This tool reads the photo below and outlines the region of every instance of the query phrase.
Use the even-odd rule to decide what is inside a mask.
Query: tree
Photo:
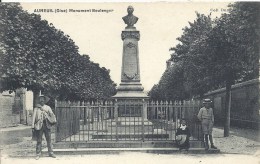
[[[19,4],[15,3],[16,4],[1,4],[1,22],[5,29],[1,32],[3,37],[2,41],[4,52],[1,64],[2,71],[7,77],[4,82],[5,87],[1,89],[15,90],[17,88],[24,87],[34,92],[34,98],[38,94],[39,90],[55,90],[61,87],[63,81],[61,80],[64,76],[68,77],[71,64],[69,64],[75,55],[78,55],[77,48],[73,42],[59,30],[55,29],[54,27],[49,25],[47,21],[41,19],[39,15],[33,14],[28,14],[27,12],[23,11]]]
[[[224,14],[219,18],[211,21],[210,16],[202,15],[197,13],[197,18],[193,23],[189,23],[191,27],[184,27],[182,37],[177,38],[181,43],[170,49],[175,51],[172,55],[171,60],[178,64],[183,69],[183,82],[184,90],[189,93],[189,98],[199,95],[202,99],[204,93],[222,87],[226,87],[225,115],[224,136],[229,136],[231,99],[231,86],[236,83],[241,82],[259,77],[259,35],[256,33],[259,32],[259,3],[245,2],[238,2],[229,5],[230,9],[230,14]],[[171,87],[176,84],[171,82],[178,77],[177,74],[167,74],[168,69],[162,77],[157,88],[162,90],[157,92],[167,93],[167,90],[159,85]],[[178,92],[179,87],[175,88],[171,92],[179,93]],[[171,80],[164,80],[166,79],[173,79]]]
[[[148,93],[148,95],[150,98],[151,99],[157,101],[155,100],[162,101],[160,100],[165,100],[165,96],[163,94],[162,96],[162,91],[159,87],[159,84],[155,84]]]
[[[149,95],[151,98],[151,99],[160,101],[161,100],[166,100],[170,101],[177,100],[183,100],[188,98],[189,96],[186,86],[183,69],[181,66],[182,65],[175,64],[174,65],[166,70],[162,76],[159,82],[159,84],[153,86],[153,87],[149,93]]]
[[[220,19],[216,20],[216,25],[212,31],[209,35],[208,44],[208,52],[210,55],[212,65],[209,69],[215,73],[213,78],[222,80],[225,83],[226,91],[225,118],[224,133],[225,137],[229,136],[230,119],[231,99],[231,85],[239,82],[258,77],[258,67],[259,51],[258,47],[259,43],[259,38],[256,33],[256,29],[260,26],[256,23],[259,13],[259,3],[238,2],[233,4],[229,5],[230,9],[231,9],[230,14],[223,14]]]
[[[175,51],[171,56],[171,60],[175,62],[174,66],[166,70],[160,80],[158,87],[162,91],[159,91],[165,94],[164,98],[167,99],[181,100],[191,98],[195,95],[200,95],[201,98],[204,93],[208,91],[211,86],[210,75],[207,69],[208,65],[210,64],[207,59],[207,55],[205,51],[206,46],[207,46],[206,42],[207,36],[211,31],[213,22],[210,17],[196,12],[197,17],[193,23],[189,21],[189,27],[183,28],[183,34],[176,39],[181,42],[169,50]]]
[[[180,42],[176,47],[171,48],[174,52],[171,57],[174,62],[180,62],[183,67],[185,88],[187,89],[190,95],[190,98],[192,98],[192,95],[200,95],[200,97],[211,88],[210,74],[207,68],[210,64],[207,58],[208,55],[205,50],[207,46],[206,42],[208,35],[211,31],[213,22],[209,16],[205,16],[204,14],[200,14],[196,12],[197,18],[193,23],[189,22],[190,26],[183,29],[183,33],[181,37],[177,38]]]
[[[33,91],[35,98],[40,90],[50,94],[53,97],[61,99],[81,99],[107,97],[112,96],[115,90],[115,84],[110,78],[109,72],[104,68],[100,68],[99,65],[90,61],[88,56],[86,55],[81,56],[78,52],[78,48],[70,37],[60,30],[56,29],[52,24],[48,24],[47,20],[42,20],[40,15],[30,14],[22,10],[21,6],[17,3],[4,3],[0,5],[0,35],[2,39],[0,41],[0,76],[5,76],[5,78],[1,80],[1,91],[6,90],[14,91],[18,88],[23,87]],[[86,90],[91,90],[94,92],[89,92],[89,97],[81,97]],[[91,84],[91,82],[101,84],[99,85],[82,85],[83,83],[87,84]]]

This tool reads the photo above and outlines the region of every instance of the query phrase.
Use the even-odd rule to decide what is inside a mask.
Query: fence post
[[[147,120],[147,110],[148,106],[146,101],[144,99],[143,101],[143,110],[144,120]]]
[[[77,102],[77,107],[76,108],[78,112],[77,111],[78,123],[77,121],[78,125],[78,131],[80,131],[81,119],[81,108],[82,110],[80,103],[80,101]]]
[[[118,106],[117,99],[115,99],[115,108],[114,113],[116,128],[116,141],[118,141]]]
[[[69,130],[69,134],[70,140],[71,142],[71,136],[73,133],[73,124],[71,120],[72,120],[73,116],[73,112],[71,107],[71,103],[69,100],[68,102],[64,102],[66,103],[66,107],[68,107],[68,111],[70,112],[66,113],[70,115],[67,115],[67,119],[69,123],[69,128],[70,126]]]
[[[174,118],[173,120],[173,104],[171,100],[169,103],[169,121],[173,122]]]
[[[90,106],[90,102],[88,100],[87,103],[85,103],[87,107],[85,108],[86,112],[86,124],[85,124],[87,129],[88,137],[88,141],[89,139],[89,135],[91,128],[91,124],[90,126],[91,120],[90,122],[91,118]]]
[[[163,120],[164,115],[163,104],[164,104],[162,100],[161,100],[159,104],[160,104],[159,110],[160,114],[160,120]]]
[[[173,125],[174,120],[173,115],[173,104],[171,100],[169,103],[169,111],[170,125],[170,140],[173,140],[173,134],[174,126],[173,128],[174,123]]]
[[[115,112],[114,111],[113,106],[114,108],[114,104],[111,100],[110,102],[110,112],[111,110],[110,114],[110,118],[111,120],[115,118],[114,115]],[[112,108],[111,109],[111,107],[112,107]]]
[[[169,102],[167,101],[165,101],[165,108],[164,106],[165,112],[165,121],[167,121],[168,123],[169,119],[169,110],[168,112],[169,108],[168,109],[169,105]]]
[[[147,105],[144,99],[143,100],[142,105],[143,103],[142,107],[143,105],[142,116],[142,139],[144,143],[144,134],[145,128],[144,130],[144,125],[145,117],[147,120],[147,115],[145,111],[147,109]]]
[[[97,114],[97,122],[100,122],[101,116],[101,111],[100,113],[101,109],[101,105],[99,101],[97,101],[97,107],[98,105]]]
[[[174,103],[175,109],[174,107],[175,119],[175,130],[177,130],[178,126],[178,114],[179,114],[178,110],[179,112],[178,103],[176,100]]]
[[[95,108],[94,107],[92,108],[91,106],[95,106],[95,103],[93,101],[91,102],[89,107],[90,107],[89,110],[90,108],[91,120],[92,126],[94,122],[94,120]]]
[[[182,107],[180,120],[183,119],[185,119],[185,112],[187,108],[187,102],[188,101],[184,100],[182,106],[181,104]]]
[[[155,102],[153,100],[151,103],[151,110],[150,119],[153,119],[151,120],[155,119]]]
[[[158,111],[159,105],[159,103],[160,102],[156,101],[156,119],[158,119],[158,117],[159,109]]]

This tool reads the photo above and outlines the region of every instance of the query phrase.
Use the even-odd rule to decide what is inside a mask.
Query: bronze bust
[[[132,6],[128,6],[127,10],[128,14],[129,15],[127,15],[122,18],[124,21],[126,25],[127,23],[127,27],[125,28],[135,28],[134,25],[138,21],[138,17],[134,16],[133,14],[134,8]]]

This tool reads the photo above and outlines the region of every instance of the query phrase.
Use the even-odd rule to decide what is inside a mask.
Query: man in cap
[[[202,128],[204,136],[205,149],[208,150],[209,148],[208,139],[209,139],[211,144],[211,148],[216,149],[218,148],[216,147],[215,147],[213,142],[212,133],[214,121],[214,117],[213,110],[210,106],[210,104],[213,102],[209,99],[204,99],[203,102],[204,107],[202,107],[199,111],[198,115],[197,116],[199,120],[200,120],[202,124]]]
[[[39,97],[39,102],[34,109],[32,121],[32,128],[34,132],[36,135],[37,144],[36,147],[36,159],[38,160],[40,157],[41,153],[42,141],[42,137],[43,133],[45,134],[45,138],[46,138],[49,156],[53,158],[57,158],[56,157],[53,152],[52,148],[51,139],[51,125],[49,121],[47,119],[48,116],[53,115],[54,115],[50,106],[49,106],[44,103],[47,103],[49,99],[47,96],[41,95]]]

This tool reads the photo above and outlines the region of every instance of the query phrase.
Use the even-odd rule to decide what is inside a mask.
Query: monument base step
[[[143,129],[145,133],[149,133],[148,132],[152,133],[154,128],[153,123],[147,120],[143,122],[139,118],[135,117],[131,118],[125,118],[125,119],[121,117],[122,118],[119,118],[117,122],[113,120],[110,123],[108,120],[108,127],[107,129],[110,134],[111,132],[115,133],[117,129],[118,133],[132,133],[136,132],[139,133],[143,131]]]
[[[123,134],[120,134],[120,133],[116,135],[117,134],[106,133],[108,134],[94,134],[92,135],[92,139],[117,139],[115,138],[122,139],[128,139],[130,138],[134,140],[142,139],[143,135],[142,133]],[[169,134],[153,134],[149,133],[151,134],[144,134],[144,138],[157,139],[167,139],[169,138]]]
[[[145,133],[149,133],[147,132],[152,133],[154,131],[153,126],[149,125],[143,125],[145,126],[139,125],[131,126],[119,125],[117,126],[108,126],[107,130],[109,134],[110,132],[115,133],[117,129],[118,134],[119,133],[141,133],[143,130]]]
[[[143,122],[141,117],[118,117],[117,122],[115,119],[111,120],[112,119],[108,120],[107,119],[107,124],[111,126],[111,125],[114,126],[117,124],[118,125],[124,125],[128,126],[132,125],[130,126],[135,125],[147,125],[152,126],[153,124],[152,122],[147,120],[148,119],[144,119]]]
[[[181,151],[177,148],[82,148],[76,149],[72,148],[70,149],[53,149],[54,153],[57,155],[75,155],[94,154],[119,154],[125,152],[139,152],[148,153],[165,154],[180,153],[199,154],[205,154],[216,153],[220,153],[220,150],[218,149],[212,149],[206,150],[203,148],[191,148],[187,151]],[[47,153],[47,149],[44,149],[43,152],[46,153]]]
[[[175,141],[171,140],[167,140],[161,141],[162,140],[154,141],[146,141],[130,140],[132,141],[126,140],[127,141],[121,140],[116,141],[110,140],[98,140],[95,141],[87,141],[67,142],[58,142],[53,144],[54,148],[57,149],[67,149],[76,148],[74,149],[83,148],[177,148],[177,145]],[[191,140],[190,143],[190,147],[193,148],[203,148],[204,146],[203,142],[201,141]]]

